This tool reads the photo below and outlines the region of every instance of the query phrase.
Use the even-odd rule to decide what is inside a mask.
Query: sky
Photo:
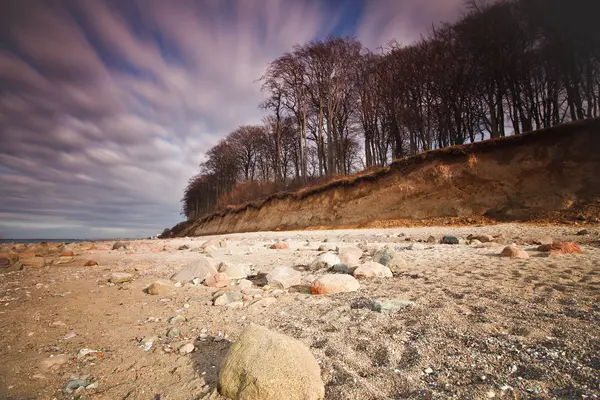
[[[394,39],[408,45],[441,21],[451,22],[462,14],[464,0],[26,0],[1,0],[0,5],[0,238],[106,238],[151,236],[183,220],[180,200],[189,178],[197,173],[205,153],[223,137],[240,125],[260,123],[264,113],[257,107],[263,96],[259,81],[268,63],[298,44],[330,36],[354,36],[374,52]]]

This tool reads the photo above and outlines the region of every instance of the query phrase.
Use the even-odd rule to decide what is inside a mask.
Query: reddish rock
[[[209,287],[212,287],[221,288],[229,286],[230,280],[229,282],[229,277],[227,273],[221,272],[223,273],[218,273],[210,276],[208,277],[204,280],[204,284]]]
[[[289,245],[285,242],[278,242],[274,244],[269,248],[274,249],[281,250],[285,249],[289,249]]]
[[[525,259],[529,258],[529,254],[516,246],[506,246],[500,254],[501,256],[506,257],[514,258]]]
[[[60,253],[60,257],[73,257],[74,255],[73,251],[62,251],[64,252]]]
[[[99,263],[93,260],[90,260],[88,261],[83,265],[87,267],[92,266],[97,266],[98,264]]]
[[[579,245],[573,242],[556,242],[551,244],[545,244],[538,247],[537,250],[541,252],[548,252],[566,254],[581,254],[583,253]]]
[[[332,294],[336,293],[357,291],[360,287],[359,283],[352,275],[338,274],[326,274],[314,281],[310,288],[311,293],[315,295]]]

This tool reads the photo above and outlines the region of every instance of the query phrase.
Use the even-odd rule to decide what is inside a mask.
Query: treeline
[[[261,81],[268,100],[259,105],[270,112],[261,125],[243,126],[231,133],[207,153],[207,161],[201,165],[199,174],[190,179],[183,198],[183,213],[191,220],[220,208],[266,195],[278,190],[293,188],[367,168],[386,165],[393,159],[436,148],[535,130],[574,120],[596,117],[600,114],[600,37],[596,21],[600,5],[597,0],[504,0],[483,6],[473,1],[462,19],[454,24],[436,27],[417,43],[406,47],[393,42],[384,50],[368,51],[354,38],[335,38],[299,45],[270,63]]]

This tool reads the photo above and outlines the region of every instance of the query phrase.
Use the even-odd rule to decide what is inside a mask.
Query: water
[[[134,239],[116,239],[105,238],[101,239],[0,239],[0,244],[11,243],[20,243],[27,244],[43,242],[54,243],[74,243],[81,242],[100,241],[104,241],[127,240],[136,240]]]

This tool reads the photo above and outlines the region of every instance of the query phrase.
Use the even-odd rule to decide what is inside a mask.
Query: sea
[[[81,239],[72,239],[66,238],[64,239],[0,239],[0,244],[11,243],[20,243],[27,244],[43,242],[54,243],[69,243],[105,241],[128,240],[136,240],[140,238],[131,238],[127,239],[123,238],[105,238],[97,239],[93,238]]]

